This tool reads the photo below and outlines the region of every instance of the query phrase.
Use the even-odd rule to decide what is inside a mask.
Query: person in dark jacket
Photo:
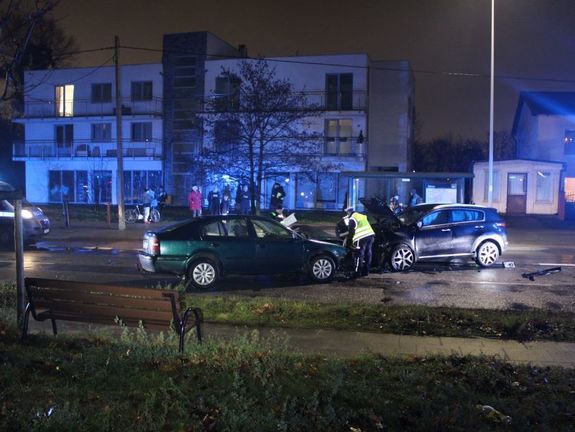
[[[209,214],[213,215],[217,215],[221,214],[221,198],[220,193],[218,187],[215,187],[208,195],[208,210]]]
[[[285,191],[283,187],[279,182],[275,182],[272,188],[270,200],[270,208],[272,211],[278,208],[283,208],[283,201],[286,195]]]
[[[249,189],[247,185],[244,185],[241,190],[239,195],[238,196],[239,198],[240,214],[246,215],[250,213],[250,196]]]

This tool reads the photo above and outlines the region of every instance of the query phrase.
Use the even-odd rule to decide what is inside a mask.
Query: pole
[[[116,89],[115,93],[116,105],[116,129],[117,151],[117,164],[116,187],[116,193],[118,208],[118,230],[126,230],[126,224],[124,214],[124,186],[123,163],[122,121],[121,85],[119,58],[119,38],[116,34],[115,39],[115,53],[114,57],[115,63],[115,85]]]
[[[495,12],[494,8],[495,4],[495,0],[491,0],[491,60],[490,83],[490,109],[489,132],[489,151],[488,174],[488,205],[491,206],[493,201],[493,155],[494,145],[493,141],[494,137],[494,130],[493,132],[494,124],[494,55],[495,43],[494,45],[495,37]]]
[[[14,218],[14,243],[16,262],[16,277],[17,299],[17,322],[20,327],[25,311],[25,296],[24,273],[23,227],[22,222],[22,199],[15,199]]]

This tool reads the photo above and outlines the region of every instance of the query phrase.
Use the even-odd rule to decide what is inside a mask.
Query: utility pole
[[[119,54],[119,38],[116,34],[115,39],[114,53],[115,71],[115,85],[116,89],[115,93],[116,109],[116,130],[117,152],[117,164],[116,187],[116,194],[118,209],[118,230],[126,230],[126,224],[124,215],[125,211],[124,204],[124,184],[123,161],[122,123],[122,108],[121,85],[120,73]]]
[[[17,298],[17,322],[19,326],[22,324],[22,320],[25,312],[25,302],[24,267],[23,231],[22,216],[22,197],[20,196],[15,200],[14,213],[14,243],[16,262],[16,276]]]

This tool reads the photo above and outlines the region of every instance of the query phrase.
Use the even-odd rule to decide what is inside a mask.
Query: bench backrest
[[[44,319],[48,318],[109,324],[114,324],[118,318],[127,326],[137,326],[141,320],[146,328],[165,327],[179,315],[179,292],[174,290],[161,290],[138,288],[60,280],[35,278],[26,278],[25,283],[28,299],[32,307],[32,313],[36,319]]]

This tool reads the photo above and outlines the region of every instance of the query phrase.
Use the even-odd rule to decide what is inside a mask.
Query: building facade
[[[272,185],[278,181],[287,191],[285,205],[292,209],[341,208],[345,203],[348,192],[348,182],[340,175],[340,171],[405,171],[409,169],[413,131],[414,79],[408,62],[373,62],[365,53],[271,58],[265,60],[275,69],[276,76],[290,81],[296,91],[304,92],[308,101],[321,109],[302,127],[321,137],[319,144],[322,158],[340,166],[337,170],[326,172],[300,172],[297,168],[266,172],[260,203],[266,208]],[[176,204],[185,205],[188,192],[195,183],[202,188],[205,197],[211,190],[228,188],[234,198],[239,181],[224,167],[218,172],[208,173],[198,170],[197,157],[205,147],[213,147],[213,135],[206,133],[204,118],[207,102],[222,90],[221,73],[223,69],[235,70],[242,61],[249,61],[244,47],[235,48],[206,31],[164,35],[162,64],[134,65],[121,67],[122,118],[125,196],[128,203],[138,200],[146,186],[157,188],[163,186]],[[27,72],[25,79],[27,89],[24,113],[14,121],[24,125],[25,141],[14,145],[14,159],[26,162],[26,188],[29,199],[36,202],[60,202],[64,197],[71,202],[84,203],[116,202],[116,133],[114,69],[103,67]]]

